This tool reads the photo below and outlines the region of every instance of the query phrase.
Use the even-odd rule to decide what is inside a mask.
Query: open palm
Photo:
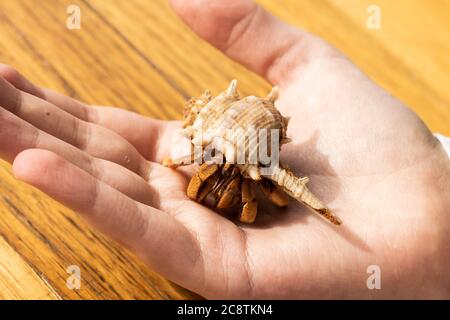
[[[447,272],[450,265],[448,257],[450,239],[449,192],[450,164],[445,154],[424,124],[409,110],[372,82],[335,49],[309,34],[283,24],[249,1],[172,1],[173,8],[198,34],[230,56],[279,86],[281,91],[277,106],[284,116],[292,116],[287,135],[294,141],[282,148],[282,160],[297,173],[311,177],[310,189],[340,217],[344,224],[340,227],[332,226],[317,217],[300,204],[293,202],[284,210],[265,205],[254,226],[242,225],[188,199],[185,192],[192,169],[174,171],[160,165],[162,158],[170,153],[171,138],[180,123],[153,120],[115,108],[88,106],[52,91],[36,87],[7,65],[0,68],[0,157],[12,163],[17,177],[40,189],[81,214],[100,230],[129,247],[154,269],[170,279],[208,298],[248,298],[449,297],[450,291]],[[371,291],[366,287],[367,267],[379,265],[383,276],[382,290]]]

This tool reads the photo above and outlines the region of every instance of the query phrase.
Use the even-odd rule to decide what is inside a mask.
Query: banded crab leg
[[[258,205],[256,198],[256,192],[254,186],[254,182],[249,179],[244,179],[241,185],[242,201],[243,207],[241,212],[239,216],[239,220],[244,223],[254,223],[257,213],[257,209]]]
[[[190,199],[201,202],[198,196],[202,196],[202,201],[206,196],[203,190],[203,194],[200,192],[206,181],[210,178],[214,176],[219,169],[219,164],[213,164],[203,163],[200,167],[196,174],[192,177],[188,185],[187,191],[187,195]],[[207,187],[212,188],[212,183],[206,185]]]
[[[221,179],[223,184],[217,186],[215,190],[216,196],[218,199],[216,206],[217,208],[222,209],[230,208],[236,205],[240,202],[241,194],[241,190],[240,186],[241,180],[241,176],[240,172],[238,168],[230,164],[225,164],[222,169],[222,175]]]
[[[240,185],[241,177],[239,169],[229,164],[222,165],[203,163],[200,167],[197,173],[190,180],[187,190],[187,194],[189,198],[198,202],[201,203],[205,201],[214,206],[220,209],[224,209],[232,207],[236,205],[240,202]]]
[[[189,198],[200,203],[207,199],[208,195],[213,195],[214,199],[214,205],[220,209],[226,209],[236,206],[240,201],[243,205],[242,210],[239,216],[239,220],[244,223],[254,223],[257,213],[257,205],[255,185],[251,179],[243,179],[238,168],[229,164],[221,165],[204,163],[196,174],[192,178],[189,184],[187,193]]]
[[[274,204],[279,207],[286,207],[288,204],[289,199],[288,198],[285,192],[284,192],[271,181],[269,179],[263,178],[259,181],[259,185],[261,190],[266,197]]]

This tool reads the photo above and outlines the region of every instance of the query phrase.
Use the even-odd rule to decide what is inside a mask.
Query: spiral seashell
[[[244,207],[240,217],[250,223],[254,220],[256,213],[256,206],[249,181],[261,181],[264,186],[265,194],[274,199],[276,204],[283,205],[287,204],[276,190],[280,189],[293,198],[307,205],[323,217],[335,224],[340,224],[339,219],[333,215],[319,199],[310,192],[306,185],[309,181],[308,177],[301,178],[297,177],[280,163],[278,157],[282,145],[291,142],[287,135],[289,117],[283,117],[275,105],[278,95],[278,88],[274,87],[266,97],[262,98],[252,96],[240,97],[237,91],[237,81],[233,80],[225,91],[214,98],[208,90],[201,97],[190,99],[185,108],[185,119],[183,125],[183,134],[190,139],[192,144],[203,148],[200,161],[205,164],[199,173],[191,181],[188,196],[200,202],[206,197],[206,193],[220,194],[222,198],[216,201],[223,207],[225,203],[236,203],[236,192],[232,190],[242,181],[242,195]],[[219,167],[223,161],[236,167],[242,177],[225,175],[225,172],[231,172],[229,167]],[[174,167],[185,164],[187,159],[195,159],[194,155],[180,159],[171,159],[165,163]],[[271,181],[277,188],[271,188],[267,181]],[[202,186],[209,181],[209,186]],[[207,164],[215,164],[214,168]],[[231,185],[226,185],[225,181]],[[201,198],[197,197],[202,194]]]

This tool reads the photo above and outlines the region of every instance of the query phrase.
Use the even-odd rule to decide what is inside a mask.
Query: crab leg
[[[217,203],[216,207],[220,209],[230,208],[239,203],[241,195],[241,191],[240,187],[241,177],[239,169],[229,164],[225,164],[222,171],[224,173],[225,185],[223,186],[218,186],[218,189],[225,190],[219,194],[220,198]]]
[[[212,177],[219,169],[219,164],[213,164],[203,163],[200,167],[198,171],[191,179],[188,186],[187,190],[187,194],[189,198],[193,200],[197,200],[199,196],[201,188],[208,178]]]
[[[214,199],[210,199],[208,196],[211,194],[215,195],[214,194],[214,188],[219,182],[220,178],[219,171],[218,171],[204,181],[202,184],[199,191],[196,201],[200,203],[205,202],[211,205],[215,205],[216,204],[216,200]]]
[[[253,223],[256,217],[257,213],[257,206],[256,193],[254,189],[254,185],[251,180],[245,178],[241,185],[243,207],[241,212],[239,216],[239,220],[244,223]]]
[[[340,225],[341,223],[340,219],[337,217],[323,204],[320,201],[305,185],[309,182],[309,178],[299,178],[295,176],[292,172],[284,168],[277,167],[273,170],[272,174],[268,177],[278,185],[289,195],[299,201],[302,202],[314,210],[318,214],[332,223],[336,225]]]
[[[259,185],[262,191],[267,198],[278,207],[285,207],[288,205],[288,201],[289,201],[286,194],[281,190],[271,181],[267,179],[263,178],[264,179],[260,180]]]

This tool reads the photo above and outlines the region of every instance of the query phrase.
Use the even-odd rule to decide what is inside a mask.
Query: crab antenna
[[[232,80],[227,90],[226,91],[227,95],[232,96],[236,96],[237,94],[237,80],[233,79],[235,80]]]
[[[278,98],[279,94],[279,90],[277,86],[274,86],[271,91],[265,99],[271,101],[273,104]]]

